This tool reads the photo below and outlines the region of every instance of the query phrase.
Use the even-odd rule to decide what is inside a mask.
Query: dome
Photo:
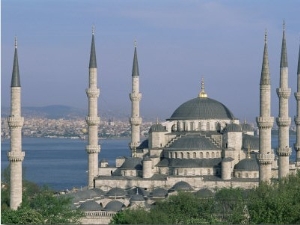
[[[162,188],[157,188],[153,190],[152,193],[152,197],[157,198],[165,198],[168,194],[167,190],[166,190]]]
[[[243,132],[253,132],[254,130],[254,129],[250,124],[244,123],[242,124],[241,124]]]
[[[242,128],[241,125],[232,123],[231,124],[227,124],[227,125],[224,130],[226,132],[242,132]]]
[[[259,166],[257,160],[254,158],[246,158],[242,160],[234,166],[235,171],[236,170],[251,171],[257,171],[259,170]]]
[[[193,190],[193,189],[190,184],[186,183],[188,182],[181,181],[177,183],[169,190],[178,191],[189,191]]]
[[[101,204],[96,203],[98,202],[92,201],[89,201],[82,203],[79,208],[80,209],[84,211],[100,211],[102,209],[100,205]]]
[[[149,133],[154,132],[166,132],[166,128],[160,124],[157,123],[157,124],[152,125],[149,130]]]
[[[132,169],[141,170],[142,168],[142,159],[137,157],[129,157],[131,158],[126,158],[124,162],[120,168],[123,169]]]
[[[141,202],[145,201],[144,197],[143,196],[139,194],[134,194],[136,195],[132,195],[130,199],[130,202]]]
[[[206,198],[213,197],[214,195],[214,193],[210,190],[206,188],[198,190],[195,194],[200,197],[202,198]]]
[[[107,211],[111,211],[116,212],[120,211],[124,206],[124,204],[123,203],[119,201],[114,200],[110,202],[105,206],[104,210],[105,209]]]
[[[186,102],[179,106],[174,112],[169,120],[189,120],[216,119],[226,119],[231,120],[235,119],[235,118],[229,109],[221,103],[215,100],[209,98],[197,97]]]
[[[126,194],[125,190],[124,190],[120,188],[116,187],[114,188],[113,188],[107,192],[106,196],[109,197],[125,197],[126,195]]]

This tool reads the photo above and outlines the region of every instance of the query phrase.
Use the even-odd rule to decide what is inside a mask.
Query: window
[[[196,152],[193,152],[193,158],[196,158]]]
[[[203,156],[203,152],[200,152],[200,157],[202,160]]]
[[[210,129],[210,123],[208,121],[206,125],[206,130],[209,131]]]
[[[183,159],[183,153],[181,151],[180,156],[180,158]]]
[[[190,159],[190,154],[191,153],[187,152],[187,158]]]
[[[215,154],[216,153],[212,152],[212,158],[215,158]]]
[[[209,156],[209,152],[206,152],[206,158],[207,158],[211,157]]]

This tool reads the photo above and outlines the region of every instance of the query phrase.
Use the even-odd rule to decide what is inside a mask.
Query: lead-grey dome
[[[259,166],[257,161],[256,158],[254,158],[250,157],[252,158],[246,158],[242,160],[234,166],[235,171],[236,170],[249,171],[257,171],[259,170]]]
[[[178,182],[169,190],[174,191],[192,191],[193,189],[190,184],[184,181],[179,181],[181,182]]]
[[[110,202],[105,206],[104,210],[105,208],[105,211],[110,211],[117,212],[121,210],[123,210],[121,209],[125,206],[122,202],[114,200]]]
[[[197,97],[186,102],[179,106],[174,112],[169,120],[192,120],[199,119],[197,120],[204,119],[231,119],[229,120],[235,119],[235,118],[231,112],[226,106],[219,102],[215,100],[209,98]]]
[[[166,128],[161,124],[155,124],[151,126],[149,130],[149,133],[154,132],[166,132]]]
[[[80,209],[83,211],[101,211],[102,207],[97,202],[93,201],[88,201],[83,203],[82,203],[79,208]]]

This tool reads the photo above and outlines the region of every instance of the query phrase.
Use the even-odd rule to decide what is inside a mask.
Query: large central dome
[[[179,106],[174,112],[169,120],[189,120],[222,119],[227,119],[231,120],[235,118],[231,112],[226,106],[219,102],[215,100],[205,97],[197,97],[186,102]]]

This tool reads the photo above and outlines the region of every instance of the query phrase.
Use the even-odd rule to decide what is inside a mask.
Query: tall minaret
[[[132,93],[130,93],[130,99],[132,103],[131,116],[130,120],[131,128],[131,138],[130,147],[132,155],[133,158],[135,155],[136,148],[139,146],[140,142],[140,126],[142,122],[142,118],[140,116],[140,107],[139,103],[142,97],[142,95],[139,91],[139,74],[138,61],[137,54],[136,43],[135,41],[135,46],[133,62],[132,75]]]
[[[24,117],[21,117],[21,90],[19,70],[17,50],[17,40],[15,37],[15,47],[13,69],[11,83],[11,113],[8,119],[8,123],[10,130],[11,141],[10,146],[10,150],[8,153],[8,158],[10,162],[10,209],[16,210],[20,205],[22,201],[22,162],[25,156],[25,152],[22,151],[22,138],[21,131],[24,121]]]
[[[282,47],[281,51],[280,72],[280,86],[277,90],[277,94],[279,98],[279,115],[276,121],[279,129],[278,147],[277,152],[279,159],[279,164],[278,177],[281,178],[286,177],[289,173],[289,157],[291,153],[291,149],[289,146],[289,130],[291,119],[289,116],[288,105],[288,101],[291,91],[288,87],[288,69],[287,52],[286,47],[285,28],[285,24],[283,24],[283,30]]]
[[[299,167],[300,167],[300,45],[299,47],[298,65],[297,76],[297,92],[294,92],[297,103],[297,117],[296,115],[294,119],[296,126],[296,142],[294,148],[295,146],[296,154],[296,166]]]
[[[259,176],[260,182],[269,182],[272,176],[271,171],[271,166],[274,159],[274,154],[271,148],[271,129],[273,125],[274,118],[270,116],[271,106],[271,97],[270,88],[271,90],[270,77],[269,66],[267,44],[267,31],[265,34],[265,39],[263,60],[262,67],[260,85],[260,116],[256,118],[257,123],[259,130],[259,152],[258,156],[259,164]]]
[[[100,123],[100,118],[98,115],[98,99],[100,91],[97,87],[97,68],[96,55],[94,37],[94,28],[93,26],[92,35],[91,50],[90,54],[89,71],[89,87],[86,92],[88,99],[88,117],[87,115],[86,120],[88,127],[88,145],[86,146],[86,150],[88,154],[88,188],[94,188],[94,179],[98,174],[98,154],[100,151],[100,145],[98,145],[98,127]]]

